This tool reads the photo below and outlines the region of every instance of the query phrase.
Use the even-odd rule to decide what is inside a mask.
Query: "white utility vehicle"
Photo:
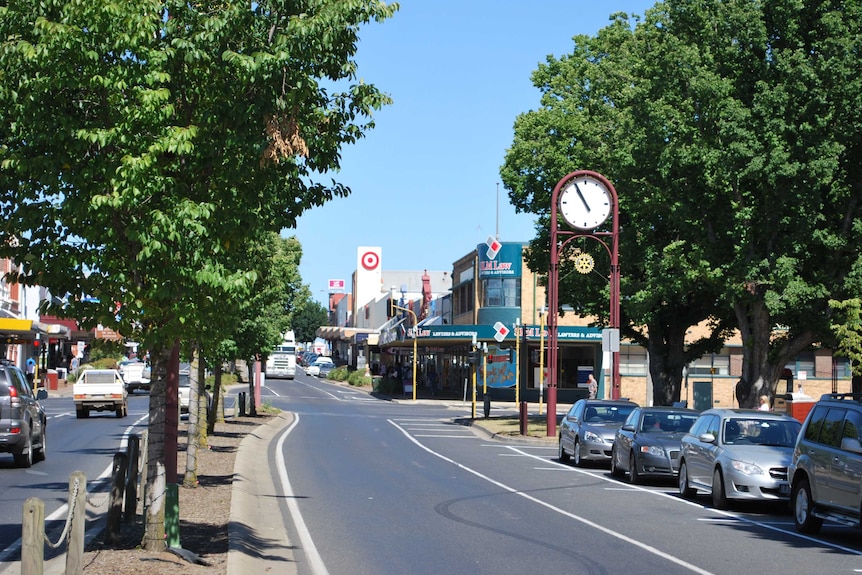
[[[78,379],[73,386],[74,400],[77,418],[88,418],[90,411],[114,411],[117,417],[126,417],[128,409],[127,400],[128,394],[124,380],[117,369],[87,369],[81,373]]]

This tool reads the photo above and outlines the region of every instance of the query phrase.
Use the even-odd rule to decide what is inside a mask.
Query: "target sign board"
[[[493,329],[494,327],[495,332],[494,339],[499,343],[504,341],[506,337],[511,331],[506,325],[499,321],[494,324]]]
[[[379,266],[380,260],[379,254],[373,251],[366,251],[361,255],[360,260],[362,267],[367,270],[371,271],[375,270]]]

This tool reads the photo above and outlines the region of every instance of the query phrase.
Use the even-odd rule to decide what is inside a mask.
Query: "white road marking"
[[[391,424],[401,431],[407,438],[419,447],[431,454],[508,492],[519,496],[559,514],[582,523],[609,536],[624,541],[696,573],[711,575],[711,573],[699,567],[644,543],[624,536],[614,531],[585,518],[552,505],[536,497],[507,485],[462,464],[450,458],[427,447],[413,437],[403,428],[393,421],[389,420]],[[532,458],[536,456],[525,454]]]
[[[276,455],[276,461],[285,499],[297,531],[305,554],[308,559],[313,575],[328,575],[328,571],[315,545],[298,507],[286,470],[283,452],[284,441],[298,423],[300,418],[299,414],[294,414],[294,419],[292,423],[282,434],[277,444]]]

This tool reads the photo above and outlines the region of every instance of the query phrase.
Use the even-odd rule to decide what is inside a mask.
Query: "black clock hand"
[[[591,211],[590,207],[586,201],[584,196],[578,186],[577,183],[573,183],[578,196],[581,199],[588,213]]]

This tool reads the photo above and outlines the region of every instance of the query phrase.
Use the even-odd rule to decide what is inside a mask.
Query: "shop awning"
[[[0,318],[0,337],[7,339],[12,338],[23,340],[31,340],[35,339],[37,335],[60,339],[68,339],[70,334],[69,328],[63,325],[43,323],[31,320],[11,318]]]

